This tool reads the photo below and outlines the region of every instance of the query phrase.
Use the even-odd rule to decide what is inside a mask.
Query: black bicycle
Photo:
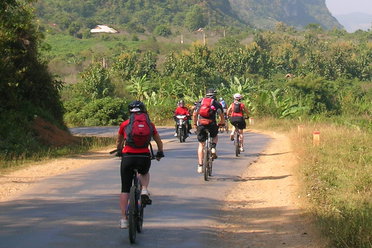
[[[234,143],[235,153],[236,157],[238,157],[240,153],[240,149],[241,145],[240,136],[239,130],[236,126],[235,128],[234,135]]]
[[[206,129],[207,137],[206,141],[205,142],[203,153],[203,166],[204,180],[208,182],[209,178],[212,174],[213,157],[212,154],[211,150],[212,142],[212,138],[210,137],[210,133],[208,129]]]
[[[139,179],[138,178],[137,173],[138,173],[136,169],[134,169],[133,172],[133,184],[130,189],[129,198],[129,202],[127,212],[128,220],[129,228],[128,226],[129,234],[129,239],[131,244],[135,243],[136,237],[137,232],[140,233],[142,232],[143,224],[144,212],[144,208],[147,206],[141,202],[141,192],[142,186]]]
[[[142,186],[140,181],[138,177],[138,173],[137,169],[133,169],[132,174],[133,172],[132,179],[132,185],[130,189],[129,196],[129,201],[127,209],[126,214],[128,218],[128,225],[129,237],[130,243],[134,244],[136,240],[137,232],[141,234],[143,227],[144,213],[144,209],[146,205],[143,201],[142,203],[141,194]],[[143,155],[136,155],[132,154],[125,156],[135,157],[139,157],[143,158],[149,156]],[[151,146],[151,159],[155,159],[152,150]],[[110,154],[117,152],[116,150],[110,152]]]

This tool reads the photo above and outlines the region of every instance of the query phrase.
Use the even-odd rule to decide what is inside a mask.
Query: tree
[[[107,70],[101,66],[101,64],[96,63],[89,66],[90,67],[81,74],[82,80],[80,84],[81,89],[81,93],[86,97],[92,99],[92,100],[99,99],[112,95],[114,89],[112,84]]]
[[[204,16],[202,8],[196,5],[192,7],[186,15],[185,25],[189,30],[193,31],[206,26],[207,22],[205,17]]]

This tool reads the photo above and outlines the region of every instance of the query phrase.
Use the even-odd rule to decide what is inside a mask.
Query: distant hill
[[[184,27],[193,30],[203,27],[250,27],[266,29],[274,27],[278,21],[298,28],[302,28],[311,23],[320,24],[323,28],[330,29],[335,27],[343,28],[330,13],[325,4],[325,0],[202,0],[78,0],[39,0],[36,4],[37,14],[43,23],[68,32],[74,34],[93,27],[98,24],[108,24],[118,26],[129,31],[141,32],[159,30],[164,30],[164,26],[170,28]]]
[[[343,28],[333,16],[332,16],[327,7],[324,0],[249,0],[229,0],[229,1],[234,12],[238,15],[240,19],[247,23],[249,23],[256,27],[263,28],[270,28],[274,26],[276,22],[282,22],[292,26],[301,28],[311,23],[319,24],[327,29],[338,28]]]
[[[364,30],[372,29],[372,16],[371,14],[361,13],[352,13],[348,14],[342,15],[337,15],[335,16],[338,21],[343,25],[348,32],[353,32],[359,29]]]

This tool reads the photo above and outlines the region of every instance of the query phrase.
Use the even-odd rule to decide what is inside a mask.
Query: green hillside
[[[186,28],[190,30],[195,30],[201,27],[217,28],[222,26],[227,27],[236,27],[273,28],[277,22],[281,22],[295,27],[302,28],[311,23],[316,23],[327,29],[341,26],[334,17],[332,17],[325,4],[325,0],[278,0],[274,1],[268,0],[83,0],[79,1],[71,0],[40,0],[36,3],[37,15],[42,23],[70,33],[72,35],[83,35],[91,28],[98,24],[110,24],[122,31],[137,32],[156,32],[160,29],[167,30],[165,34],[181,28]]]

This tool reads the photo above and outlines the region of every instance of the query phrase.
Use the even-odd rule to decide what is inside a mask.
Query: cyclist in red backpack
[[[240,151],[243,152],[244,150],[244,140],[243,129],[247,128],[246,127],[246,124],[245,119],[249,119],[249,114],[248,110],[243,103],[241,103],[242,96],[238,93],[237,93],[233,95],[234,101],[230,106],[227,111],[227,115],[229,116],[230,121],[233,126],[232,131],[230,135],[231,140],[234,140],[234,136],[235,128],[238,128],[240,135],[241,144]],[[246,114],[246,118],[244,118],[244,113]]]
[[[120,205],[122,217],[120,224],[120,228],[127,228],[128,223],[126,215],[129,193],[132,181],[132,172],[135,167],[138,171],[141,184],[142,184],[141,199],[143,203],[150,205],[152,201],[149,197],[148,188],[150,176],[149,171],[151,164],[151,157],[149,148],[148,148],[151,138],[153,138],[157,145],[158,150],[155,157],[158,161],[164,156],[163,149],[163,144],[154,124],[150,121],[144,104],[140,101],[134,101],[127,106],[130,113],[130,119],[127,120],[121,123],[118,133],[117,142],[116,141],[118,151],[117,156],[122,157],[120,170],[121,174],[121,184]]]
[[[202,173],[202,169],[203,149],[207,138],[207,134],[205,130],[208,129],[213,141],[211,149],[212,155],[217,158],[216,150],[216,146],[218,141],[218,125],[225,126],[225,120],[222,107],[220,103],[216,100],[216,96],[217,92],[213,89],[208,89],[206,93],[206,97],[197,103],[195,110],[193,113],[194,127],[196,128],[197,138],[199,142],[198,151],[198,165],[197,169],[198,173]],[[216,117],[217,113],[220,118],[220,122],[217,126]]]

